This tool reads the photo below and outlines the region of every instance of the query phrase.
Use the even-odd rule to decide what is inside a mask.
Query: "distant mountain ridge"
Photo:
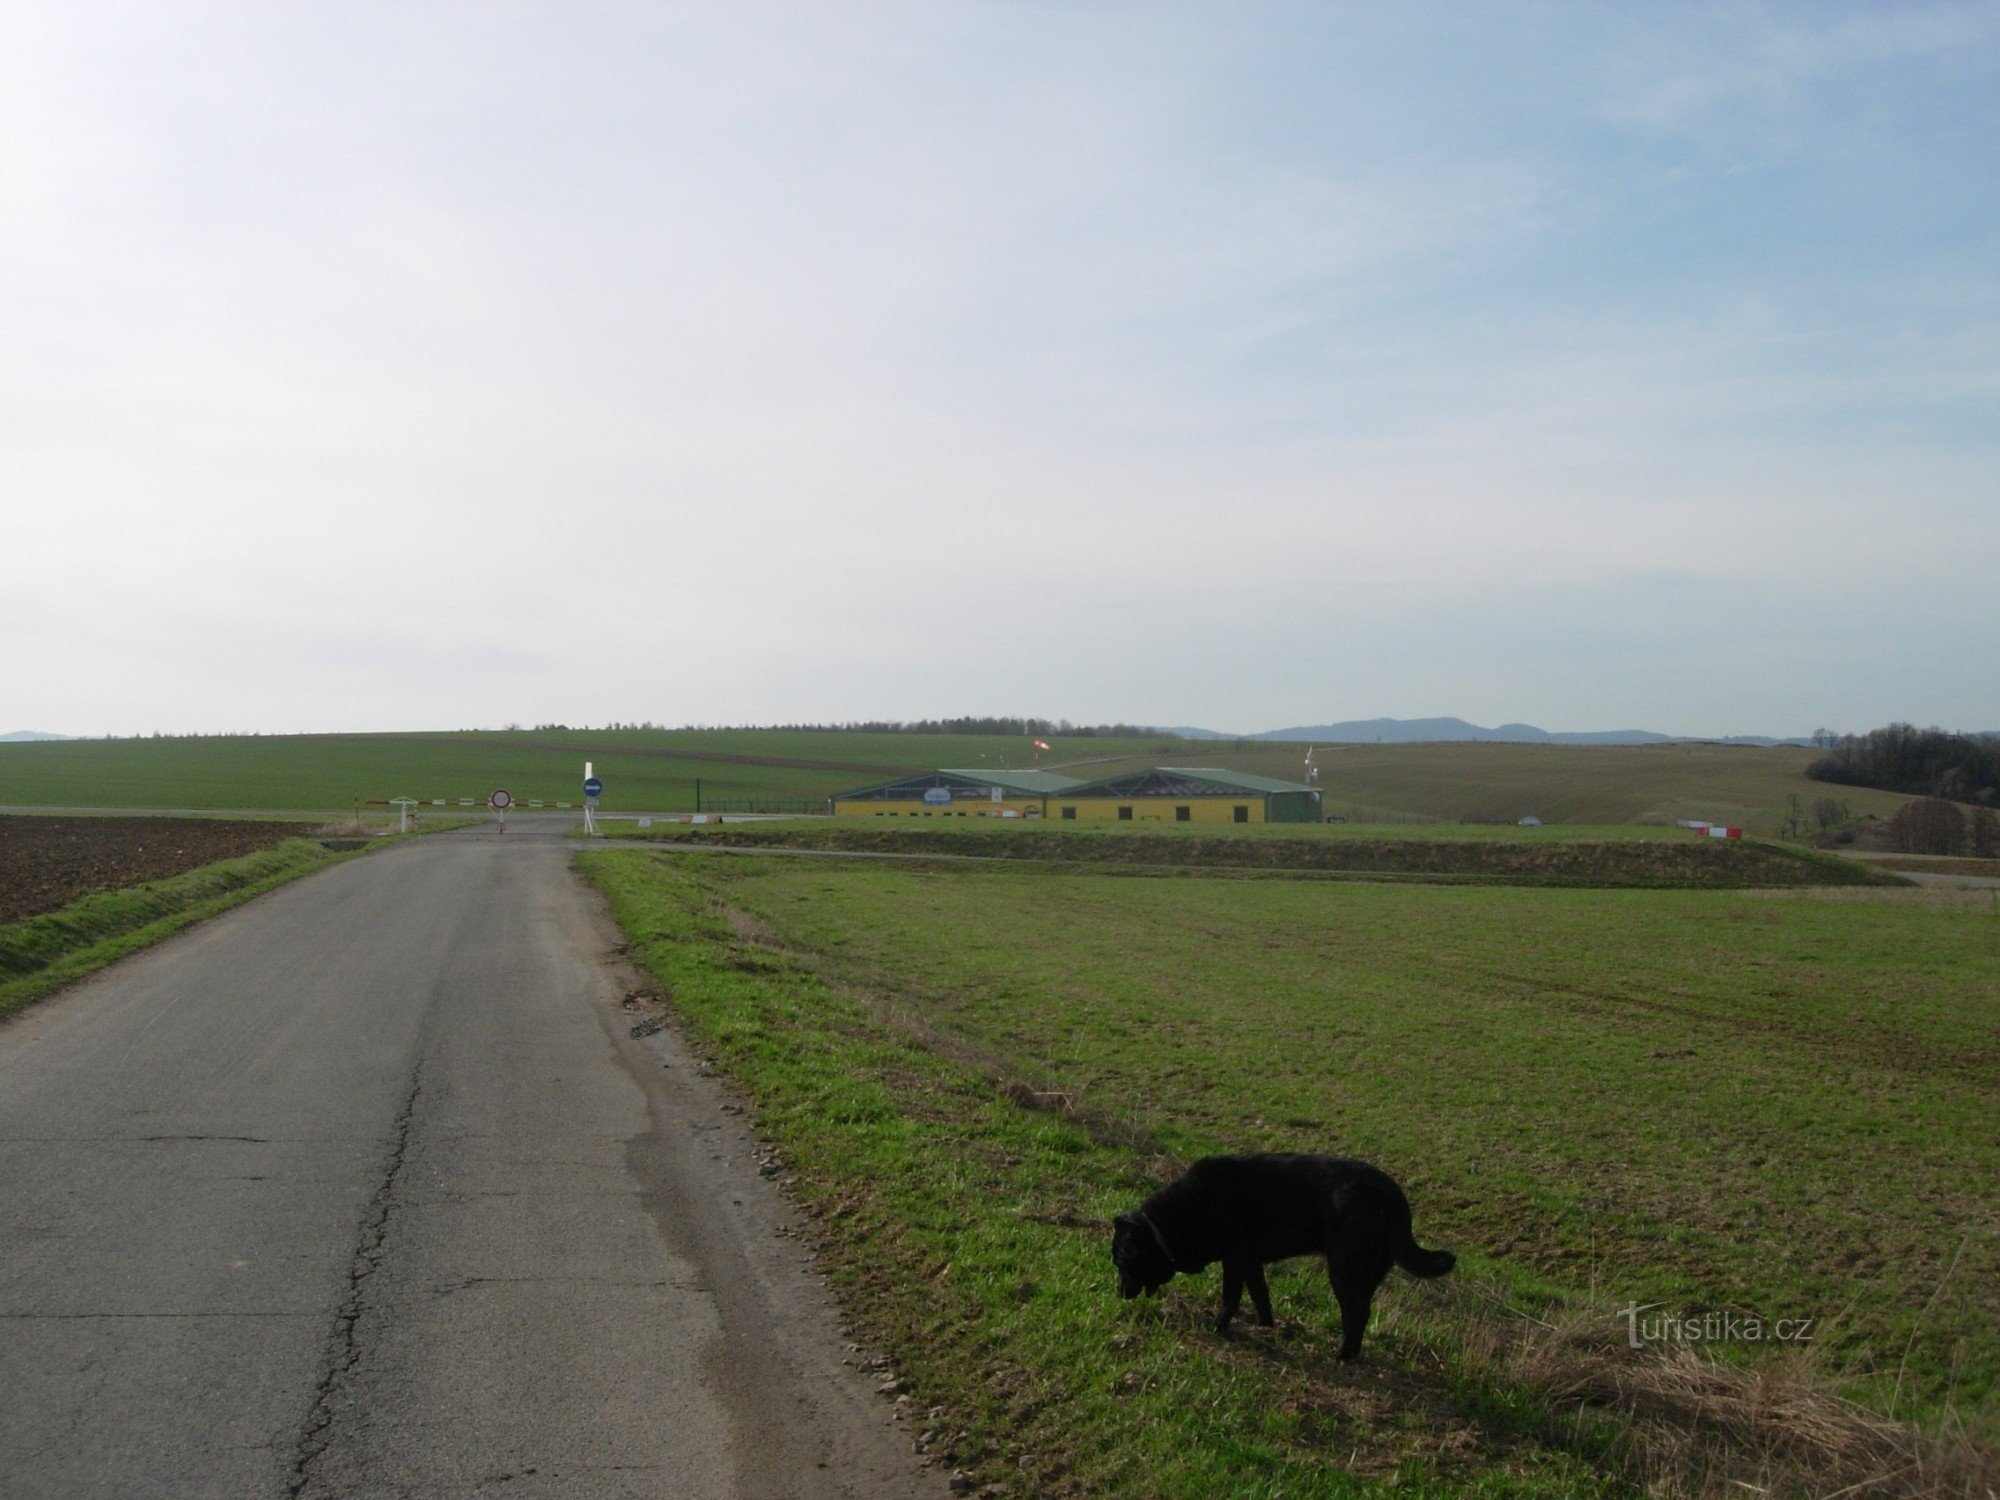
[[[1551,732],[1532,725],[1512,722],[1488,729],[1456,717],[1415,719],[1382,718],[1276,729],[1240,736],[1249,739],[1334,743],[1388,743],[1453,742],[1535,743],[1567,745],[1637,745],[1688,742],[1765,746],[1785,744],[1810,745],[1807,737],[1776,737],[1748,735],[1717,737],[1678,735],[1633,729],[1600,731]],[[1173,731],[1197,738],[1237,738],[1204,730],[1184,729]]]
[[[24,730],[0,734],[0,743],[27,742],[66,740],[72,737],[63,735]]]

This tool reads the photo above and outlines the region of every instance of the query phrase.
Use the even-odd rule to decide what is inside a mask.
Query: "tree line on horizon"
[[[1936,727],[1920,729],[1906,723],[1896,723],[1866,733],[1839,737],[1827,754],[1810,763],[1805,774],[1815,780],[1987,807],[2000,806],[2000,736],[1956,734]]]
[[[533,733],[574,733],[639,731],[661,733],[682,732],[735,733],[782,732],[965,735],[1000,737],[1025,737],[1055,735],[1079,738],[1182,738],[1169,729],[1121,723],[1091,725],[1075,724],[1068,720],[1027,717],[967,716],[909,721],[875,720],[815,723],[805,722],[771,724],[682,724],[677,731],[654,721],[612,721],[601,726],[550,722],[532,725]],[[524,725],[513,721],[504,726],[505,732],[524,732]]]
[[[1145,738],[1171,735],[1170,731],[1151,726],[1117,723],[1082,725],[1067,720],[1030,717],[967,716],[909,721],[872,720],[831,723],[790,723],[769,725],[703,726],[731,730],[766,730],[792,732],[1013,736],[1024,737],[1054,735],[1078,738]]]

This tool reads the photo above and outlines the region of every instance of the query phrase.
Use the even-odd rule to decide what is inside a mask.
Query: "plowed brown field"
[[[245,855],[306,833],[311,825],[301,823],[165,817],[60,817],[0,815],[0,924],[55,910],[85,895],[174,875],[205,864]]]

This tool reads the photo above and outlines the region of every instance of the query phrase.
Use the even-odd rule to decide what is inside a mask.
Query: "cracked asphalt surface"
[[[649,1034],[620,1003],[632,984],[596,900],[568,870],[570,820],[513,818],[504,836],[490,826],[404,843],[296,882],[85,981],[0,1025],[0,1493],[10,1497],[440,1495],[902,1496],[944,1494],[865,1377],[842,1363],[848,1346],[741,1114],[670,1028]]]

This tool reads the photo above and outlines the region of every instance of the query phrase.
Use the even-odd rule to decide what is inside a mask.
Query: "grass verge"
[[[1362,1496],[1399,1481],[1407,1493],[1498,1495],[1606,1493],[1588,1464],[1562,1454],[1490,1452],[1444,1382],[1431,1382],[1419,1408],[1442,1438],[1417,1450],[1397,1427],[1410,1416],[1407,1363],[1416,1355],[1386,1317],[1377,1342],[1397,1352],[1355,1370],[1344,1408],[1328,1410],[1309,1394],[1325,1360],[1291,1355],[1261,1335],[1226,1343],[1193,1332],[1209,1315],[1182,1293],[1117,1314],[1108,1306],[1104,1219],[1152,1186],[1130,1150],[1098,1139],[1084,1120],[1057,1110],[1020,1107],[1021,1089],[999,1086],[981,1060],[888,1023],[870,995],[821,983],[804,960],[725,907],[680,863],[594,851],[579,862],[608,897],[633,949],[692,1033],[755,1099],[759,1131],[782,1152],[846,1303],[935,1418],[925,1445],[943,1461],[1009,1493],[1277,1496]],[[1532,1408],[1520,1416],[1529,1426],[1549,1414]]]
[[[263,851],[206,865],[173,877],[86,896],[56,911],[0,927],[0,1016],[208,917],[213,916],[275,887],[353,855],[336,852],[311,839],[290,839]]]
[[[580,859],[688,1029],[755,1099],[760,1130],[785,1156],[846,1306],[893,1355],[940,1458],[1009,1493],[1194,1495],[1757,1493],[1950,1494],[1991,1482],[1990,1448],[1955,1424],[1954,1392],[1990,1418],[1991,1160],[1976,1123],[1990,1116],[1992,987],[1966,991],[1985,955],[1985,929],[1958,909],[1767,894],[1546,891],[1048,877],[1016,866],[915,870],[859,862],[730,860],[599,849]],[[1330,1299],[1308,1264],[1272,1276],[1280,1328],[1221,1340],[1209,1332],[1215,1276],[1177,1281],[1160,1300],[1121,1305],[1112,1293],[1104,1223],[1196,1153],[1250,1147],[1354,1150],[1388,1164],[1413,1187],[1420,1239],[1461,1251],[1461,1272],[1439,1284],[1391,1279],[1362,1365],[1336,1365]],[[1824,1313],[1827,1338],[1789,1351],[1630,1348],[1615,1314],[1627,1298],[1670,1306]],[[1855,993],[1843,1009],[1817,999],[1821,974]]]

